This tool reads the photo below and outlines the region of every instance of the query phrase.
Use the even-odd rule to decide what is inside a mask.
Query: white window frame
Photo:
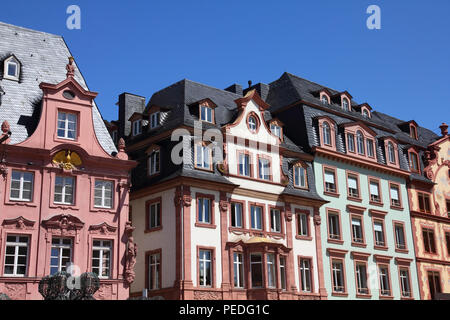
[[[365,141],[363,133],[361,131],[357,131],[356,135],[356,139],[357,153],[360,155],[364,156],[365,154]]]
[[[10,188],[10,200],[16,201],[31,202],[32,202],[33,198],[34,188],[34,173],[32,172],[22,171],[16,170],[12,170]],[[31,189],[29,190],[25,190],[24,187],[24,182],[29,182],[24,179],[25,174],[27,174],[31,175]],[[15,199],[12,195],[12,190],[18,190],[19,192],[19,197]],[[19,183],[19,189],[17,189],[13,188],[13,181],[18,181]],[[30,199],[28,199],[24,197],[24,192],[26,191],[30,191]],[[20,176],[19,180],[14,179],[13,177],[15,173],[19,173],[21,175]]]
[[[94,184],[94,207],[99,208],[109,208],[109,209],[113,208],[114,190],[114,182],[112,181],[97,179],[95,179]],[[107,193],[107,185],[110,185],[110,204],[109,206],[105,204],[108,196]],[[97,191],[101,191],[101,197],[96,197],[95,192]],[[96,204],[96,199],[100,199],[101,203],[102,204]],[[96,185],[100,183],[100,186]]]
[[[213,252],[210,250],[199,249],[199,262],[198,260],[199,265],[199,286],[204,287],[210,287],[212,286],[213,278]],[[207,270],[208,270],[207,266],[209,263],[209,278],[211,283],[207,284]],[[210,258],[208,259],[205,254],[202,255],[202,253],[209,252]],[[204,278],[202,275],[201,271],[203,271]],[[202,268],[202,264],[203,262],[203,266]]]
[[[207,106],[200,106],[200,120],[203,121],[211,123],[213,123],[213,121],[212,116],[213,112],[212,108],[211,108]]]
[[[143,120],[139,119],[132,122],[132,135],[135,136],[136,136],[142,133],[142,121]]]
[[[355,135],[352,133],[347,133],[347,143],[348,151],[351,152],[355,153]]]
[[[161,160],[160,157],[160,150],[154,150],[150,155],[148,161],[148,170],[149,175],[154,175],[160,173]]]
[[[347,98],[343,98],[342,102],[342,106],[343,110],[348,111],[350,111],[350,106],[349,102]]]
[[[212,150],[207,146],[205,146],[201,144],[196,144],[195,161],[195,167],[202,169],[211,170],[212,164]],[[200,159],[200,164],[199,162]]]
[[[51,250],[52,252],[54,248],[58,250],[58,254],[57,256],[53,256],[51,252],[50,263],[50,274],[51,272],[52,267],[57,267],[59,272],[66,270],[67,265],[63,266],[62,263],[63,256],[62,253],[64,249],[69,249],[70,260],[69,263],[72,263],[73,255],[73,239],[71,238],[58,237],[56,238],[52,238]],[[58,265],[56,266],[51,264],[52,257],[53,258],[58,258]],[[71,243],[69,244],[64,244],[63,241],[69,239]],[[53,240],[57,240],[55,239],[59,240],[59,243],[55,244],[54,245]]]
[[[358,198],[360,197],[360,193],[359,189],[358,177],[354,175],[349,174],[347,177],[348,191],[348,196],[356,198]],[[353,188],[351,185],[350,181],[354,181],[356,185],[356,188]],[[354,191],[355,190],[357,191]]]
[[[389,141],[388,144],[388,148],[387,146],[388,152],[388,159],[389,163],[395,164],[396,163],[395,150],[393,143]]]
[[[345,284],[344,265],[344,261],[339,259],[332,259],[332,285],[333,283],[332,290],[333,292],[342,293],[344,293],[346,289],[345,288]],[[337,266],[338,264],[340,267],[339,269]]]
[[[331,132],[331,126],[328,122],[324,121],[322,125],[323,142],[325,146],[326,145],[330,146],[332,145]]]
[[[312,292],[312,274],[311,272],[312,268],[311,263],[311,259],[304,258],[300,258],[300,290],[303,292]]]
[[[356,286],[357,288],[357,293],[360,294],[369,294],[368,280],[367,273],[367,264],[357,261],[355,261],[355,269],[357,280]],[[361,269],[360,271],[360,266],[364,268],[364,272],[363,273]],[[365,287],[361,286],[365,283]]]
[[[256,230],[263,230],[263,208],[259,206],[253,205],[250,206],[251,222],[251,229]],[[259,222],[259,224],[258,223],[258,216],[260,217]],[[260,214],[259,216],[257,213],[258,211]],[[258,227],[258,225],[262,226],[259,228]]]
[[[57,176],[55,177],[54,192],[54,203],[56,204],[73,205],[75,202],[75,192],[76,182],[74,177]],[[72,202],[67,202],[65,201],[66,195],[70,195],[66,193],[66,182],[67,180],[71,180],[72,192],[71,197],[72,195]],[[62,188],[61,193],[57,193],[56,190],[57,182],[58,178],[62,178]],[[60,202],[55,200],[55,198],[57,194],[61,194],[61,200]]]
[[[307,172],[305,168],[303,166],[297,165],[298,166],[294,166],[294,186],[301,188],[306,188],[307,186],[306,182],[307,178]]]
[[[372,157],[374,157],[374,140],[370,139],[366,139],[367,156]]]
[[[258,161],[258,173],[259,179],[267,181],[270,181],[270,167],[271,163],[270,160],[263,158],[259,158]]]
[[[285,290],[287,289],[287,280],[286,276],[287,272],[287,267],[286,262],[287,264],[286,257],[287,256],[279,256],[279,264],[280,282],[280,289]]]
[[[389,296],[391,295],[391,291],[390,274],[389,275],[390,270],[389,266],[383,264],[378,266],[379,275],[380,295],[383,296]],[[386,280],[386,284],[384,281],[382,280]],[[383,272],[385,269],[386,273]]]
[[[243,153],[239,153],[239,175],[247,177],[251,177],[251,170],[250,155],[248,154]]]
[[[213,215],[212,200],[209,198],[203,197],[199,197],[197,201],[198,209],[198,221],[199,223],[210,224],[212,223],[212,213]]]
[[[362,217],[359,217],[354,215],[354,216],[351,217],[352,241],[352,242],[359,243],[363,243],[364,241],[363,229],[362,224],[363,222]],[[360,237],[357,236],[357,230],[354,229],[359,229]],[[359,220],[359,225],[356,223],[354,223],[354,220]]]
[[[385,230],[384,223],[381,221],[376,220],[373,222],[374,234],[375,238],[374,241],[376,246],[384,246],[386,245],[385,238]],[[377,229],[376,225],[381,226],[381,231]],[[380,233],[381,235],[381,240],[380,237]]]
[[[254,132],[256,131],[258,127],[258,123],[255,117],[256,116],[251,115],[248,119],[248,126],[250,130],[250,131]]]
[[[57,126],[56,131],[57,129],[57,137],[61,139],[72,140],[76,140],[78,135],[78,114],[71,112],[62,111],[58,111]],[[74,123],[74,129],[69,129],[69,123]],[[63,130],[64,135],[60,135],[58,131]],[[69,132],[73,132],[73,138],[69,136]],[[60,123],[64,124],[64,128],[60,128]],[[69,120],[69,116],[74,117],[74,121],[70,119]],[[60,115],[64,115],[64,119],[60,119]]]
[[[301,212],[297,214],[297,218],[298,222],[297,221],[298,227],[298,231],[297,231],[299,236],[309,236],[309,228],[308,224],[309,222],[308,215],[305,213]]]
[[[21,69],[21,66],[19,62],[12,56],[5,60],[4,65],[4,73],[3,78],[6,79],[10,80],[19,81]],[[10,64],[14,64],[16,69],[16,71],[14,75],[10,75],[9,72],[9,66]]]
[[[233,255],[233,266],[234,274],[233,283],[235,288],[244,288],[245,284],[244,262],[244,257],[243,253],[238,252],[234,252]]]
[[[161,226],[161,202],[160,201],[152,203],[149,206],[149,215],[148,220],[149,225],[147,226],[150,230],[151,229],[157,228]]]
[[[155,112],[150,115],[150,129],[154,129],[160,126],[160,112]]]
[[[4,259],[4,268],[3,272],[4,276],[11,277],[25,277],[28,273],[28,267],[29,249],[30,237],[27,235],[8,235],[7,233],[6,239]],[[26,247],[27,251],[25,257],[26,262],[25,263],[25,274],[19,274],[18,271],[19,264],[18,262],[19,256],[23,257],[23,255],[19,255],[19,248]],[[13,266],[13,274],[6,273],[6,265],[7,267],[6,260],[7,256],[14,256],[14,261],[13,265],[9,264],[7,266]],[[14,247],[14,254],[7,254],[7,247]],[[20,242],[19,239],[23,237],[27,237],[27,242]],[[8,237],[15,237],[15,242],[8,241]],[[22,266],[24,265],[19,265]]]
[[[148,256],[148,270],[149,290],[156,290],[161,289],[160,287],[161,267],[161,254],[162,253],[158,252],[152,254]],[[153,285],[152,287],[152,283],[153,281]]]
[[[400,267],[399,270],[400,284],[401,296],[407,298],[411,298],[412,296],[411,288],[410,275],[409,268],[404,267]]]
[[[232,202],[231,205],[232,223],[233,221],[233,216],[235,225],[232,225],[232,227],[237,228],[244,228],[243,221],[243,207],[242,203],[236,202]],[[240,212],[239,213],[236,209],[236,205],[237,206],[240,208]],[[240,225],[238,225],[238,221],[240,221]],[[239,220],[238,218],[239,215]]]
[[[271,124],[270,127],[271,132],[276,136],[281,139],[281,127],[275,124]]]
[[[267,253],[269,254],[266,254],[267,274],[267,284],[269,288],[275,288],[276,286],[276,277],[275,258],[275,254],[271,253]]]
[[[271,224],[270,229],[271,227],[271,232],[280,233],[282,232],[282,218],[280,209],[272,208],[270,210],[270,220]]]
[[[99,273],[97,274],[100,279],[109,279],[111,275],[112,255],[112,240],[107,240],[93,239],[92,256],[92,272],[94,272],[94,269],[97,268]],[[94,251],[99,251],[99,257],[97,258],[94,257]],[[94,267],[94,259],[99,261],[98,267]],[[107,275],[105,277],[103,274],[104,269],[107,271]],[[100,245],[95,245],[96,240],[100,242]],[[104,265],[106,261],[106,266]]]

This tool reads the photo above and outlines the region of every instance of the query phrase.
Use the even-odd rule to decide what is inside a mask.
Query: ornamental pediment
[[[14,219],[5,219],[2,224],[5,228],[10,229],[14,229],[29,230],[34,229],[35,221],[29,220],[21,216]]]

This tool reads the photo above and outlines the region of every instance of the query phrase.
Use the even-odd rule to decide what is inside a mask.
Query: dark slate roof
[[[26,140],[34,131],[40,118],[41,104],[43,94],[38,85],[42,82],[56,84],[66,79],[66,65],[71,54],[62,36],[60,36],[19,27],[0,22],[0,72],[3,68],[3,61],[13,54],[21,62],[21,74],[19,82],[3,79],[3,71],[0,75],[0,85],[5,92],[0,107],[0,122],[7,120],[10,124],[12,133],[11,143],[16,144]],[[107,130],[97,106],[94,101],[93,106],[93,119],[95,131],[100,144],[107,153],[118,152]],[[80,71],[75,62],[75,78],[85,90],[89,90]]]

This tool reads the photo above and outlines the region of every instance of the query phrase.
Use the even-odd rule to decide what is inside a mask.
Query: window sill
[[[339,244],[341,245],[344,244],[344,240],[332,239],[328,238],[328,243]]]
[[[381,300],[392,300],[395,298],[392,296],[386,296],[380,295],[379,298]]]
[[[396,247],[395,252],[399,253],[403,253],[406,254],[410,251],[407,249],[400,249],[397,248]]]
[[[370,294],[356,294],[356,298],[360,298],[369,299],[373,296],[369,293]]]
[[[399,298],[402,300],[414,300],[414,297],[403,297]]]
[[[195,223],[195,227],[206,228],[212,229],[216,229],[217,226],[212,224],[202,223],[197,223],[199,222]]]
[[[348,195],[347,200],[357,202],[362,202],[362,199],[360,198],[349,196]]]
[[[231,232],[239,235],[244,234],[250,233],[249,230],[245,229],[246,228],[234,227],[230,227],[228,228],[229,232]]]
[[[159,231],[163,229],[163,228],[164,227],[161,226],[157,227],[149,229],[144,230],[144,233],[149,233]]]
[[[365,243],[352,242],[351,245],[355,247],[366,248],[367,246],[367,244]]]
[[[311,241],[314,239],[310,236],[305,236],[297,235],[296,234],[295,239],[300,240]]]
[[[390,208],[393,210],[403,211],[405,209],[403,207],[399,206],[395,206],[391,205]]]
[[[375,249],[377,250],[388,251],[388,247],[384,246],[379,246],[375,245],[374,248]]]
[[[324,191],[324,195],[335,197],[339,198],[340,196],[340,194],[339,193],[335,193],[327,191]]]
[[[333,296],[344,297],[348,297],[348,293],[346,292],[341,292],[343,293],[339,292],[332,292],[331,295]]]
[[[37,207],[37,203],[36,202],[21,200],[6,200],[5,203],[5,205],[21,206],[30,207]]]
[[[369,204],[372,205],[376,206],[383,207],[383,203],[381,202],[369,201]]]
[[[266,235],[276,238],[284,239],[285,238],[285,234],[281,232],[267,232]]]

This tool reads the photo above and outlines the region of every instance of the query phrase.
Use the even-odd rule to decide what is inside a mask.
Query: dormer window
[[[13,56],[12,56],[5,60],[4,65],[4,79],[14,80],[17,81],[19,80],[20,72],[20,64],[18,60]]]
[[[281,127],[275,124],[271,124],[270,128],[272,133],[277,136],[277,137],[281,139]]]
[[[343,98],[342,102],[342,106],[343,110],[347,111],[351,111],[349,109],[350,104],[349,106],[349,102],[347,98]]]
[[[203,121],[213,123],[213,109],[207,106],[200,106],[200,120]]]
[[[118,132],[117,130],[113,130],[111,135],[114,143],[117,143],[118,141]]]
[[[363,112],[362,113],[364,117],[369,118],[370,118],[369,111],[367,109],[363,109]]]
[[[58,125],[57,134],[58,138],[66,139],[75,140],[77,136],[77,116],[76,114],[59,111],[58,114]]]
[[[150,155],[148,161],[148,174],[151,175],[149,176],[154,175],[160,172],[160,151],[159,149],[155,149]]]
[[[195,167],[199,169],[212,170],[212,152],[211,148],[210,148],[203,143],[198,143],[195,148]]]
[[[407,153],[409,153],[409,158],[410,170],[411,172],[420,173],[419,167],[419,163],[418,156],[416,152],[412,150],[411,150]]]
[[[392,142],[388,142],[388,158],[389,162],[394,164],[396,163],[395,158],[395,151],[394,146]]]
[[[323,141],[325,145],[331,145],[331,131],[330,126],[328,122],[324,122],[323,125]]]
[[[357,134],[357,148],[358,154],[363,155],[365,155],[364,141],[364,137],[361,131],[358,131]]]
[[[307,188],[307,175],[306,168],[300,164],[296,164],[295,166],[294,164],[293,170],[294,186],[300,188]]]
[[[418,139],[417,132],[417,130],[415,126],[414,125],[410,125],[410,137],[416,140]]]
[[[152,129],[157,128],[160,124],[160,112],[155,112],[150,115],[150,129]]]
[[[132,123],[132,135],[135,136],[136,136],[142,133],[142,123],[141,119],[137,120]]]

